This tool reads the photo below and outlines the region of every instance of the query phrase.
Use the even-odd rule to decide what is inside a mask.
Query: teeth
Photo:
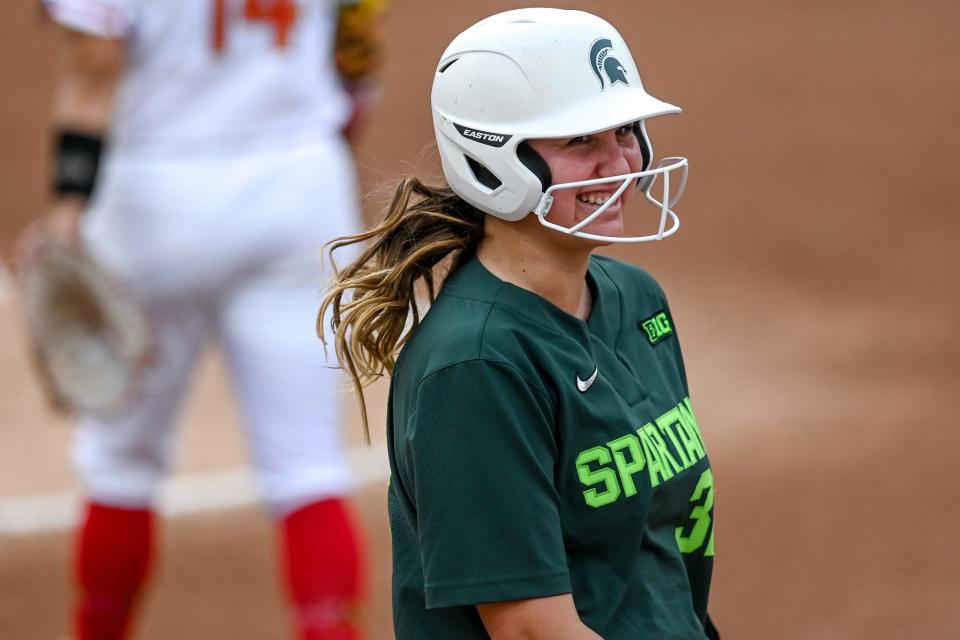
[[[577,199],[583,202],[588,203],[595,205],[600,205],[606,202],[606,198],[600,195],[587,194],[577,196]]]

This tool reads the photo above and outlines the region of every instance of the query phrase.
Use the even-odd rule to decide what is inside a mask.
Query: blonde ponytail
[[[423,282],[430,302],[436,297],[435,267],[448,256],[452,256],[451,270],[455,269],[474,253],[483,233],[484,214],[464,201],[448,187],[427,186],[415,178],[405,178],[400,183],[382,221],[370,230],[354,235],[338,238],[327,244],[331,255],[338,249],[360,243],[366,243],[359,257],[340,270],[334,265],[334,280],[321,305],[317,320],[317,333],[326,344],[323,320],[328,309],[332,310],[330,326],[338,360],[351,376],[358,395],[364,433],[369,443],[369,426],[363,388],[386,373],[393,373],[398,351],[420,323],[422,315],[416,296],[417,284]]]

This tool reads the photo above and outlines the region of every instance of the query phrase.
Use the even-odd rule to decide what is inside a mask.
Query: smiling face
[[[573,182],[609,177],[641,171],[643,167],[643,156],[632,123],[618,128],[573,138],[533,139],[527,141],[541,156],[551,169],[554,184]],[[554,201],[545,219],[568,229],[586,218],[615,193],[623,182],[616,182],[558,190],[553,193]],[[637,190],[628,186],[617,200],[597,218],[579,231],[604,236],[622,236],[624,230],[622,212]],[[554,232],[559,237],[580,243],[607,244],[603,242],[567,236]]]

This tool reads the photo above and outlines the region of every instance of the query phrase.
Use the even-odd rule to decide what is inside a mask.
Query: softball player
[[[156,352],[135,406],[116,417],[79,416],[73,454],[89,500],[77,539],[76,568],[79,593],[74,616],[76,637],[101,640],[124,637],[153,553],[153,506],[159,484],[170,464],[174,419],[204,341],[219,341],[242,408],[256,474],[283,539],[283,560],[298,638],[359,638],[355,615],[361,591],[362,558],[359,541],[344,499],[351,486],[341,438],[340,377],[329,369],[312,324],[324,279],[319,248],[331,237],[357,232],[359,222],[354,169],[344,130],[354,127],[374,57],[372,21],[377,7],[364,2],[342,6],[334,0],[45,0],[49,15],[65,28],[64,71],[57,84],[57,202],[45,225],[63,236],[76,232],[89,251],[124,280],[146,312],[154,332]],[[359,58],[334,51],[336,37],[362,48]]]
[[[336,347],[358,385],[385,370],[393,372],[387,427],[392,477],[388,496],[394,557],[393,591],[397,638],[703,639],[719,637],[706,613],[713,561],[713,475],[689,395],[679,343],[667,300],[657,282],[641,269],[590,253],[606,243],[658,240],[675,232],[680,222],[673,210],[686,177],[686,158],[667,158],[655,164],[643,120],[680,109],[646,94],[626,43],[610,24],[585,12],[527,8],[495,15],[460,33],[442,56],[434,77],[432,103],[436,138],[448,187],[430,187],[412,178],[404,180],[383,222],[370,232],[337,241],[334,248],[370,240],[362,255],[342,270],[323,307],[332,306]],[[656,206],[647,234],[627,236],[623,212],[638,199]],[[451,269],[425,317],[414,293],[421,278],[432,295],[438,267]],[[405,345],[400,338],[410,311],[414,322]]]

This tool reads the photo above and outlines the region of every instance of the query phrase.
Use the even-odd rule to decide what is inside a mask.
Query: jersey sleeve
[[[134,0],[43,0],[43,4],[47,12],[54,21],[65,27],[84,33],[105,38],[126,38],[133,28],[135,11]]]
[[[412,489],[420,547],[427,609],[555,595],[572,591],[561,532],[558,496],[554,481],[557,453],[550,402],[544,391],[527,384],[516,369],[505,364],[476,360],[451,366],[426,377],[419,386],[415,410],[406,433],[405,452],[409,465],[407,480]]]

